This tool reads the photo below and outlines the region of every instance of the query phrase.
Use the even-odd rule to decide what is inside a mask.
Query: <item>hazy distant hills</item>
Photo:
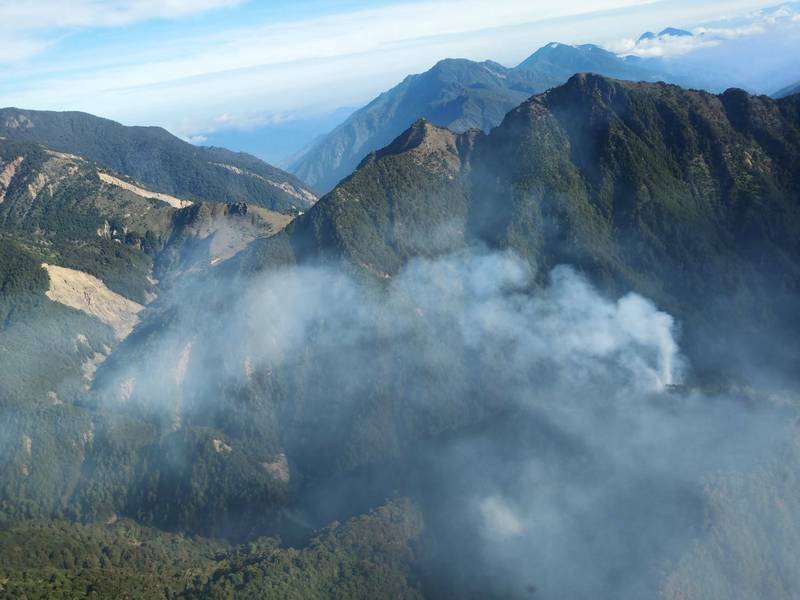
[[[774,98],[778,99],[790,96],[796,94],[800,93],[800,81],[798,83],[788,86],[779,90],[773,94]]]
[[[639,41],[652,40],[665,36],[686,37],[693,37],[692,33],[686,30],[668,27],[656,34],[650,31],[644,33],[639,37]]]
[[[0,110],[0,137],[38,143],[58,151],[72,153],[100,163],[117,172],[125,174],[162,192],[191,199],[219,202],[245,202],[275,210],[304,209],[317,199],[298,179],[252,156],[219,148],[196,147],[157,127],[127,127],[115,122],[84,113],[36,111],[7,108]]]
[[[419,118],[425,118],[437,125],[461,132],[474,128],[486,131],[499,123],[507,112],[531,95],[563,83],[576,72],[593,72],[617,78],[635,80],[650,80],[658,78],[652,71],[594,45],[571,46],[553,43],[543,47],[515,68],[507,68],[490,61],[480,63],[462,59],[443,60],[425,73],[410,76],[397,86],[379,96],[313,145],[290,166],[290,170],[320,192],[327,192],[340,180],[349,174],[368,153],[386,145]]]

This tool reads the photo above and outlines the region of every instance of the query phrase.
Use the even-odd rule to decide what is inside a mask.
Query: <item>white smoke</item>
[[[521,595],[532,585],[546,597],[647,597],[666,557],[676,557],[702,523],[701,483],[707,473],[733,463],[742,465],[779,437],[775,418],[724,400],[711,400],[698,393],[679,395],[670,389],[682,381],[688,367],[678,348],[675,319],[638,294],[607,298],[571,267],[559,266],[542,279],[515,254],[472,249],[433,259],[416,258],[392,278],[357,280],[351,271],[331,266],[297,266],[227,283],[219,296],[206,303],[203,289],[184,290],[174,301],[175,318],[147,343],[149,356],[104,367],[120,371],[102,381],[138,382],[122,406],[149,414],[165,412],[172,427],[195,422],[225,430],[230,447],[237,448],[232,416],[244,406],[261,407],[242,418],[264,439],[266,462],[279,451],[306,480],[413,456],[436,474],[426,484],[409,484],[412,495],[428,496],[428,528],[443,539],[448,552],[437,576],[449,578],[450,562],[476,561],[468,573],[483,585],[491,581],[499,598]],[[254,390],[246,404],[227,403],[225,387]],[[345,500],[323,489],[324,503],[345,506],[362,491],[351,487]],[[180,362],[184,382],[175,390],[175,374]],[[457,439],[437,447],[442,434],[452,434]],[[460,555],[464,548],[474,548],[472,560]]]

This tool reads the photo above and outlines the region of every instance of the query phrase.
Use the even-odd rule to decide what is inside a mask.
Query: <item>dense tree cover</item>
[[[50,401],[54,398],[73,399],[84,392],[81,370],[82,364],[105,346],[113,345],[113,334],[109,328],[84,314],[53,302],[45,296],[48,286],[48,275],[41,265],[52,253],[51,245],[41,246],[37,241],[0,233],[0,346],[0,406],[20,406],[30,403]]]
[[[230,554],[226,566],[217,570],[205,585],[185,594],[186,598],[231,598],[254,599],[266,598],[327,599],[383,598],[414,599],[422,597],[410,581],[410,568],[415,557],[410,544],[419,536],[422,528],[421,514],[406,500],[398,500],[342,524],[333,523],[301,550],[286,549],[255,543],[247,545],[238,551]]]
[[[308,201],[287,192],[281,185],[287,185],[301,195],[305,188],[298,179],[252,156],[220,149],[194,146],[157,127],[129,127],[85,113],[33,111],[8,108],[0,110],[0,135],[8,139],[38,143],[62,152],[69,152],[97,162],[114,171],[128,175],[163,192],[186,198],[216,202],[246,202],[276,210],[284,210],[308,205]],[[239,172],[223,167],[219,163],[235,167]]]
[[[322,531],[303,548],[283,548],[275,538],[260,538],[240,546],[232,546],[221,541],[166,533],[122,519],[110,524],[79,525],[60,521],[28,521],[0,531],[0,597],[22,599],[125,598],[147,600],[174,598],[339,598],[343,599],[420,598],[410,579],[409,570],[414,557],[411,546],[420,534],[422,525],[419,513],[407,500],[395,500],[371,512],[342,524],[334,524]]]
[[[153,258],[147,253],[113,239],[97,238],[88,242],[66,240],[60,237],[52,241],[51,250],[56,258],[54,264],[88,273],[100,279],[109,289],[141,304],[146,303],[148,295],[154,292],[154,286],[148,278],[153,269]]]
[[[5,401],[0,409],[2,427],[0,433],[0,522],[12,523],[21,519],[54,517],[74,519],[85,522],[102,521],[122,515],[134,518],[142,523],[167,529],[243,539],[278,529],[281,524],[279,509],[287,500],[287,484],[275,478],[263,466],[269,456],[254,442],[235,441],[219,430],[186,427],[165,435],[154,425],[117,415],[111,415],[63,402],[71,400],[60,388],[60,394],[48,393],[37,399],[29,398],[27,403]]]
[[[532,98],[508,114],[501,125],[486,135],[469,133],[457,137],[449,150],[435,149],[443,130],[427,126],[427,136],[399,152],[384,152],[369,160],[284,233],[255,247],[241,262],[245,270],[264,268],[276,261],[291,262],[312,256],[343,255],[356,267],[374,274],[395,273],[410,252],[404,250],[419,224],[436,233],[440,253],[468,243],[512,249],[535,267],[543,280],[556,264],[573,264],[611,294],[634,290],[646,295],[688,325],[686,344],[709,371],[724,369],[732,343],[719,341],[718,334],[752,336],[764,349],[764,366],[778,359],[775,348],[794,348],[799,325],[791,300],[800,288],[800,183],[800,95],[777,100],[733,90],[717,95],[662,84],[627,83],[593,75],[577,75],[562,86]],[[420,153],[460,161],[460,168],[450,176],[419,158]],[[707,304],[722,289],[727,301]],[[700,347],[719,350],[714,358]],[[728,326],[734,319],[742,329]]]
[[[21,243],[12,237],[5,235],[0,235],[0,322],[7,324],[14,319],[13,312],[18,311],[24,311],[27,306],[39,302],[47,289],[48,285],[48,278],[46,273],[35,255],[25,250]]]

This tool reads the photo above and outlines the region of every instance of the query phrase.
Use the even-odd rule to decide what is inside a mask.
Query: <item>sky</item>
[[[188,140],[202,142],[217,132],[240,131],[295,121],[325,127],[347,107],[359,107],[409,74],[425,70],[444,57],[492,59],[511,67],[548,42],[600,43],[619,52],[644,53],[634,42],[642,31],[667,27],[696,27],[698,23],[729,19],[776,1],[742,0],[563,0],[559,2],[531,0],[298,0],[291,2],[263,0],[0,0],[0,106],[55,110],[81,110],[130,124],[160,125]]]

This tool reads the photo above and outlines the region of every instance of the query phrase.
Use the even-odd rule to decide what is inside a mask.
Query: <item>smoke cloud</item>
[[[363,509],[396,491],[418,500],[426,515],[426,534],[420,545],[420,578],[425,592],[441,597],[639,598],[691,588],[682,557],[704,538],[709,477],[752,470],[791,437],[790,408],[740,392],[689,389],[681,385],[690,366],[680,353],[675,320],[637,293],[608,299],[570,266],[557,267],[541,281],[527,264],[512,253],[472,249],[433,259],[414,259],[394,277],[366,281],[339,265],[314,265],[275,270],[246,281],[222,278],[213,285],[179,287],[172,297],[160,299],[142,328],[101,370],[95,390],[105,404],[161,423],[167,432],[190,424],[224,432],[226,449],[246,442],[266,465],[285,455],[290,507],[297,521],[320,525]]]

